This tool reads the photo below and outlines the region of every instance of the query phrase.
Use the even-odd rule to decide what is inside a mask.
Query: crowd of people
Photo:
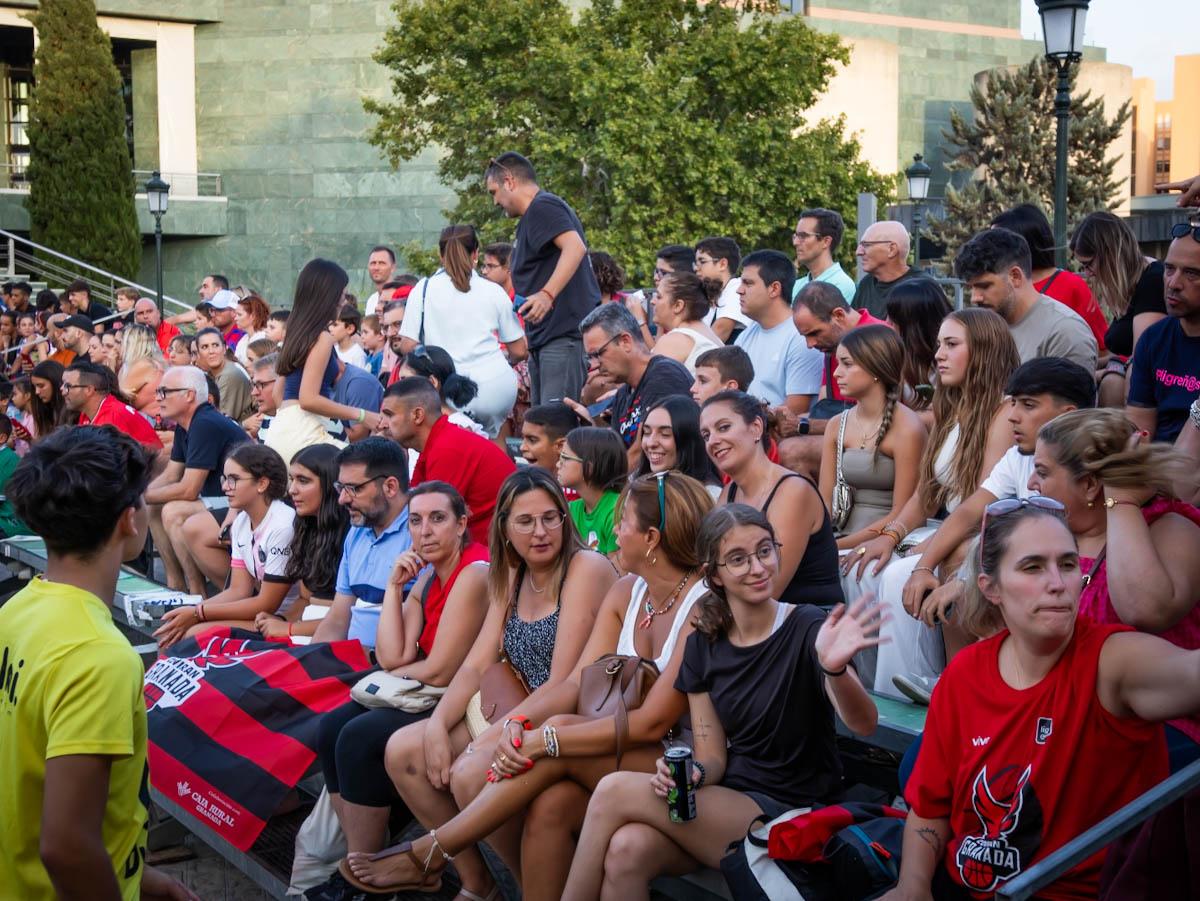
[[[648,897],[651,879],[714,865],[756,818],[839,798],[845,789],[834,723],[866,736],[878,725],[872,691],[929,705],[925,732],[900,767],[908,814],[896,899],[983,897],[1200,753],[1200,224],[1176,226],[1164,260],[1146,259],[1124,220],[1098,211],[1077,224],[1069,246],[1083,277],[1055,267],[1051,227],[1037,206],[1015,206],[952,253],[969,304],[954,310],[941,283],[909,264],[909,235],[899,222],[872,223],[854,249],[865,276],[857,284],[839,263],[846,227],[836,210],[802,210],[789,256],[717,235],[657,249],[652,290],[630,290],[618,260],[592,250],[570,204],[541,187],[528,159],[505,152],[482,175],[495,203],[518,223],[512,244],[482,244],[469,224],[443,229],[436,273],[400,274],[390,247],[371,248],[366,265],[374,290],[360,308],[341,265],[315,258],[299,272],[291,304],[274,303],[218,274],[205,277],[195,309],[166,318],[154,300],[121,288],[110,311],[79,281],[59,294],[4,284],[0,339],[8,380],[0,380],[0,532],[45,537],[48,571],[0,609],[0,824],[10,839],[0,878],[28,897],[81,890],[90,897],[192,896],[144,864],[145,816],[134,785],[146,759],[138,659],[105,616],[120,564],[131,559],[195,601],[171,608],[154,634],[163,649],[220,625],[295,644],[358,639],[382,669],[437,691],[436,704],[366,707],[353,700],[320,722],[319,763],[348,851],[309,899],[435,890],[452,860],[466,899],[495,899],[498,889],[476,846],[486,839],[532,898]],[[673,823],[663,799],[678,789],[662,759],[664,742],[693,749],[697,818]],[[595,671],[634,660],[650,669],[639,697],[597,716]],[[1051,899],[1096,895],[1103,856],[1079,864],[1043,895]],[[390,826],[416,818],[428,834],[389,848]]]

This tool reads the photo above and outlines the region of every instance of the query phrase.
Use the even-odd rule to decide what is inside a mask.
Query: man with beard
[[[409,485],[406,455],[399,445],[386,438],[375,436],[348,446],[338,456],[339,477],[334,485],[340,503],[349,513],[351,527],[346,536],[336,580],[334,601],[313,636],[313,641],[331,641],[357,637],[366,647],[373,648],[383,599],[395,559],[413,546],[408,526],[407,492]]]
[[[993,227],[977,234],[960,249],[954,260],[955,272],[969,290],[972,304],[997,312],[1008,325],[1023,363],[1038,357],[1055,356],[1068,359],[1095,371],[1098,349],[1095,336],[1082,318],[1067,306],[1039,293],[1033,286],[1031,250],[1023,237],[1005,228]]]
[[[987,506],[1001,498],[1027,498],[1034,493],[1028,488],[1033,469],[1033,457],[1038,432],[1045,423],[1070,410],[1093,408],[1095,401],[1095,384],[1092,370],[1066,359],[1054,357],[1042,357],[1025,362],[1012,373],[1005,390],[1010,404],[1009,420],[1013,427],[1014,445],[998,461],[980,487],[952,512],[928,541],[917,565],[904,588],[903,599],[905,608],[914,615],[925,609],[938,611],[939,619],[944,620],[947,606],[962,597],[963,584],[956,576],[965,543],[977,530]],[[936,574],[941,566],[941,578]]]
[[[406,307],[406,300],[392,300],[384,307],[381,319],[381,331],[388,344],[384,356],[384,371],[389,374],[386,381],[389,386],[400,379],[399,371],[405,355],[401,349],[402,341],[400,330]],[[386,368],[390,357],[394,361],[390,369]]]

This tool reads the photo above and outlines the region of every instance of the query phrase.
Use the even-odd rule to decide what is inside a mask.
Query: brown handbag
[[[616,766],[619,770],[624,745],[628,735],[628,711],[639,709],[659,676],[659,669],[653,661],[641,657],[614,653],[605,655],[581,671],[577,713],[588,718],[614,717],[616,731]]]
[[[481,676],[479,688],[480,700],[480,711],[489,724],[493,724],[532,694],[524,678],[507,657],[504,647],[504,633],[502,628],[498,661],[490,665]],[[524,574],[523,566],[516,576],[513,596],[506,608],[504,619],[506,625]]]

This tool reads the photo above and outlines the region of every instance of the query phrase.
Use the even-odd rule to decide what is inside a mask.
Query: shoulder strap
[[[1045,294],[1056,279],[1061,274],[1062,270],[1056,268],[1040,290],[1040,293]]]
[[[784,481],[790,478],[803,478],[799,473],[787,473],[778,480],[769,494],[762,508],[762,512],[766,512],[770,506],[779,488]]]
[[[512,612],[516,607],[521,584],[524,578],[525,570],[525,564],[523,560],[517,569],[513,587],[502,621],[502,627],[500,637],[499,652],[501,661],[506,659],[504,644],[505,633],[508,621]]]
[[[844,483],[843,468],[844,436],[847,420],[849,416],[849,411],[844,411],[840,416],[836,453],[836,483]]]

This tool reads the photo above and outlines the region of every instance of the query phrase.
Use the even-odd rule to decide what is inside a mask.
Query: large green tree
[[[973,234],[986,227],[995,215],[1019,203],[1031,202],[1040,205],[1052,218],[1056,151],[1056,122],[1053,109],[1057,78],[1055,70],[1042,56],[1013,71],[995,70],[983,85],[974,85],[970,93],[975,115],[969,120],[952,109],[950,131],[942,133],[950,152],[949,170],[972,173],[972,179],[960,190],[946,189],[946,217],[933,223],[929,232],[952,253]],[[1109,157],[1109,149],[1131,114],[1127,101],[1110,117],[1106,117],[1102,99],[1074,92],[1076,67],[1071,68],[1072,98],[1068,153],[1068,223],[1078,222],[1087,212],[1114,207],[1121,186],[1115,175],[1118,157]]]
[[[371,138],[396,165],[434,144],[440,148],[439,177],[457,190],[457,206],[446,214],[455,221],[476,223],[488,239],[511,235],[513,226],[493,206],[480,178],[489,158],[507,149],[527,154],[539,172],[539,182],[576,206],[592,247],[607,250],[642,279],[648,278],[658,246],[719,234],[734,236],[745,248],[773,247],[788,250],[797,212],[814,204],[840,210],[853,228],[857,192],[874,191],[887,200],[893,184],[867,167],[839,121],[810,123],[804,116],[848,53],[835,36],[815,32],[799,17],[779,15],[777,3],[702,3],[695,0],[596,0],[584,6],[553,0],[396,0],[397,21],[375,58],[391,71],[394,98],[389,102],[366,101],[367,110],[379,116]]]
[[[98,26],[94,0],[42,0],[38,9],[29,15],[38,35],[28,133],[30,146],[30,193],[27,200],[33,241],[129,279],[137,276],[142,244],[134,204],[134,183],[127,139],[121,78],[114,64],[110,39]]]

